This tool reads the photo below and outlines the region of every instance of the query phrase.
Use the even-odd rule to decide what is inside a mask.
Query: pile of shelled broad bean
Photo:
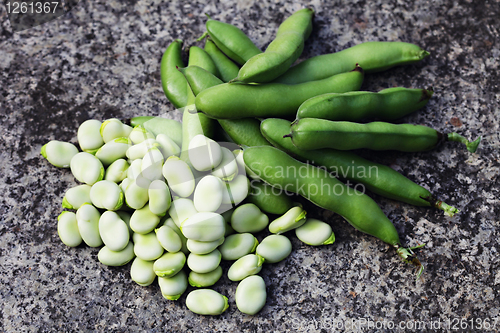
[[[388,167],[362,158],[351,151],[359,148],[411,152],[430,150],[445,141],[459,141],[474,153],[481,139],[471,142],[456,133],[443,134],[427,126],[389,123],[425,106],[433,94],[432,89],[389,88],[378,92],[359,91],[365,74],[420,61],[429,54],[418,46],[402,42],[366,42],[336,53],[315,56],[294,66],[312,29],[313,10],[306,8],[293,13],[280,25],[275,38],[263,52],[237,27],[208,18],[207,31],[199,40],[206,38],[205,47],[190,46],[188,67],[182,61],[182,40],[174,40],[165,51],[161,63],[162,86],[169,101],[183,112],[182,122],[160,117],[140,116],[131,119],[131,126],[115,118],[102,121],[93,119],[82,122],[76,134],[81,151],[71,143],[53,140],[42,147],[42,155],[54,166],[70,169],[76,180],[82,184],[69,189],[62,200],[63,211],[58,218],[58,234],[64,244],[75,247],[83,243],[91,247],[101,247],[97,258],[105,265],[120,266],[132,262],[129,275],[138,285],[147,286],[157,280],[164,298],[176,301],[191,286],[196,288],[186,296],[186,306],[196,314],[217,315],[228,309],[228,297],[210,289],[222,276],[221,260],[234,261],[226,273],[229,279],[239,283],[234,296],[239,311],[253,315],[260,311],[266,302],[266,286],[259,274],[263,264],[280,262],[291,253],[290,230],[304,243],[315,246],[331,244],[336,240],[332,228],[326,223],[306,216],[306,211],[291,195],[299,195],[319,206],[339,214],[357,229],[388,243],[404,261],[418,267],[418,277],[423,273],[423,266],[413,252],[416,247],[404,248],[393,224],[370,197],[338,180],[339,171],[353,169],[342,175],[345,180],[361,184],[374,193],[412,205],[435,207],[451,216],[459,211],[435,197],[431,192]],[[377,173],[367,173],[368,168],[376,168]]]

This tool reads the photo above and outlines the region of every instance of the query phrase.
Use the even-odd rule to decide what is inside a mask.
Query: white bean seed
[[[127,172],[130,165],[129,164],[125,159],[118,159],[108,166],[105,173],[104,180],[113,181],[111,182],[119,183],[124,180],[127,176]]]
[[[243,201],[248,195],[249,189],[250,184],[248,178],[244,175],[239,174],[230,182],[225,184],[227,188],[223,191],[223,195],[222,204],[232,204],[237,205]]]
[[[155,281],[156,275],[153,269],[154,261],[146,261],[136,257],[132,263],[130,270],[131,279],[141,286],[146,286],[150,285]]]
[[[188,280],[191,286],[200,288],[207,287],[214,285],[222,276],[223,272],[222,268],[219,266],[212,271],[205,273],[199,273],[192,271],[189,273]]]
[[[179,156],[181,149],[170,137],[165,134],[157,134],[156,139],[157,143],[158,141],[159,147],[164,157],[167,158],[171,156]]]
[[[224,236],[225,230],[225,223],[223,218],[220,214],[209,212],[200,212],[202,213],[197,213],[182,222],[180,228],[183,234],[189,239],[193,239],[193,240],[209,242],[218,240]]]
[[[90,197],[93,205],[99,208],[113,211],[120,209],[123,204],[124,199],[124,195],[120,187],[115,183],[111,181],[106,180],[102,180],[92,185],[90,192]]]
[[[224,242],[219,248],[220,253],[221,251],[222,259],[227,260],[236,260],[242,257],[255,251],[256,248],[259,243],[257,239],[250,233],[242,233],[228,236],[224,241]]]
[[[136,256],[144,260],[150,261],[158,259],[163,254],[164,250],[157,238],[155,232],[151,232],[147,234],[142,234],[134,233],[132,237],[134,244],[134,252]]]
[[[166,252],[159,258],[154,261],[153,269],[156,275],[160,277],[171,277],[177,274],[184,266],[186,262],[186,256],[181,252],[172,253]]]
[[[307,218],[305,223],[301,226],[295,230],[296,235],[299,240],[306,244],[314,246],[325,245],[331,244],[335,242],[335,236],[330,225],[322,221],[315,219],[311,218]]]
[[[73,209],[79,209],[83,204],[87,203],[91,203],[90,194],[91,186],[84,184],[82,185],[78,185],[67,190],[63,199],[62,204],[62,208]]]
[[[129,242],[127,246],[123,250],[119,251],[114,251],[110,250],[107,246],[102,247],[98,254],[98,260],[103,264],[109,266],[122,266],[126,264],[131,261],[135,257],[134,250],[134,246],[132,242]]]
[[[238,285],[236,290],[235,297],[236,304],[240,312],[245,313],[245,314],[254,315],[260,311],[264,306],[266,302],[267,295],[265,282],[264,282],[263,278],[257,275],[253,275],[246,278],[241,281]]]
[[[116,138],[106,143],[100,148],[96,151],[95,156],[101,161],[103,165],[107,166],[111,164],[115,161],[122,158],[126,157],[126,152],[131,145],[130,139],[123,137],[119,137],[121,138]]]
[[[196,254],[206,254],[211,252],[224,242],[224,237],[221,237],[221,238],[215,241],[209,242],[198,241],[190,239],[187,240],[187,247],[190,252]]]
[[[186,298],[186,305],[188,309],[195,313],[202,315],[219,315],[223,313],[228,307],[228,301],[227,297],[213,290],[209,289],[199,289],[190,292]]]
[[[167,183],[171,190],[181,197],[189,197],[193,193],[195,186],[195,181],[194,176],[188,164],[175,156],[171,156],[164,163],[162,171],[163,175],[167,181]]]
[[[196,186],[193,199],[195,208],[199,212],[215,212],[220,206],[222,202],[224,185],[221,179],[217,177],[211,175],[207,175],[200,180]]]
[[[182,241],[180,237],[174,229],[167,225],[164,225],[159,228],[155,230],[156,235],[159,242],[166,251],[171,252],[177,252],[181,250],[182,246]]]
[[[57,231],[60,239],[66,245],[71,247],[75,247],[81,244],[82,238],[79,232],[77,221],[75,213],[67,211],[63,211],[58,217]]]
[[[271,233],[280,234],[285,232],[299,227],[306,222],[306,211],[302,207],[296,206],[288,210],[285,214],[271,222],[269,225],[269,230]]]
[[[104,145],[104,142],[100,133],[100,129],[102,124],[101,121],[94,119],[90,119],[83,122],[79,127],[77,133],[78,142],[82,151],[94,154],[100,147]]]
[[[240,206],[235,209],[231,217],[231,225],[233,229],[240,233],[253,233],[258,232],[263,230],[267,227],[269,222],[269,219],[255,204],[249,203]]]
[[[101,216],[99,220],[99,233],[104,244],[112,251],[120,251],[124,249],[129,242],[130,237],[128,228],[126,224],[120,217],[117,213],[110,211],[105,211]]]
[[[238,165],[232,152],[228,149],[224,147],[221,147],[222,159],[219,165],[212,171],[212,175],[213,175],[225,181],[230,181],[234,179],[238,173]]]
[[[222,159],[222,153],[221,148],[219,144],[213,140],[201,134],[199,134],[192,138],[189,144],[189,149],[188,153],[189,159],[194,168],[199,171],[208,171],[213,169],[217,167],[220,163]]]
[[[256,254],[264,258],[266,263],[276,263],[288,257],[292,250],[292,245],[290,241],[286,236],[280,235],[270,235],[263,239],[256,249]]]
[[[232,264],[228,271],[228,278],[232,281],[240,281],[249,276],[257,274],[261,271],[263,262],[264,263],[265,259],[259,255],[251,254],[242,257],[236,261]]]
[[[109,142],[116,138],[123,137],[128,137],[133,128],[129,126],[122,123],[119,119],[115,118],[111,118],[103,122],[100,128],[100,133],[103,139],[104,143]]]
[[[131,216],[130,223],[130,227],[135,233],[144,234],[148,234],[156,228],[160,221],[160,217],[152,212],[151,212],[149,204],[146,204],[143,208],[135,210]]]
[[[41,155],[46,158],[48,162],[57,167],[68,168],[73,157],[78,154],[78,150],[72,143],[61,141],[53,140],[41,147]]]
[[[79,181],[88,185],[92,185],[99,181],[103,179],[105,170],[101,162],[98,158],[91,154],[84,152],[80,152],[74,156],[71,160],[70,165],[71,171],[74,177]]]
[[[149,202],[149,207],[151,212],[159,216],[164,216],[170,207],[172,202],[170,190],[166,184],[163,180],[154,180],[150,185],[148,190]]]
[[[187,288],[188,284],[187,276],[185,272],[182,270],[172,277],[158,277],[158,281],[160,288],[162,294],[165,299],[170,300],[177,300],[184,293]]]
[[[88,246],[93,247],[98,247],[104,245],[100,235],[99,230],[99,222],[101,214],[92,204],[86,203],[79,208],[76,213],[76,216],[78,227],[79,232],[83,240]]]

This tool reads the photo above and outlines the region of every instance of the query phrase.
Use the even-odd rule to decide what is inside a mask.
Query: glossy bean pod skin
[[[326,94],[314,97],[304,102],[299,108],[297,112],[297,118],[318,118],[335,121],[351,121],[355,122],[370,119],[376,119],[384,121],[392,121],[409,114],[425,106],[433,94],[432,89],[412,89],[401,87],[395,87],[382,90],[376,93],[366,91]]]
[[[293,203],[291,198],[283,192],[273,188],[273,187],[263,182],[256,180],[252,180],[250,183],[250,192],[246,200],[249,202],[254,204],[258,207],[264,212],[272,214],[281,215],[293,207]]]
[[[206,23],[207,33],[221,51],[231,59],[241,65],[245,64],[250,58],[262,52],[250,39],[245,33],[235,26],[227,23],[222,22],[212,19],[207,15],[209,18]]]
[[[322,208],[330,210],[342,216],[354,227],[360,231],[376,237],[395,248],[398,254],[404,261],[420,267],[419,275],[423,272],[423,266],[410,249],[406,249],[401,246],[399,236],[392,222],[388,219],[380,208],[370,197],[347,186],[332,176],[325,170],[296,160],[284,152],[274,147],[249,147],[244,150],[244,156],[245,164],[269,184],[300,195]],[[307,177],[284,173],[283,170],[305,170]],[[329,193],[325,193],[325,187]]]
[[[248,83],[253,82],[262,83],[269,82],[286,72],[292,64],[296,61],[303,51],[305,41],[312,32],[312,18],[315,10],[308,8],[304,8],[294,13],[285,20],[278,29],[275,39],[270,43],[265,52],[254,56],[245,63],[240,69],[238,75],[237,80]]]
[[[182,40],[176,39],[168,46],[161,59],[160,72],[162,86],[165,94],[169,101],[177,108],[185,107],[187,105],[188,93],[188,88],[184,78],[175,68],[184,66],[182,59]]]
[[[249,146],[270,145],[262,135],[260,131],[260,121],[254,118],[244,118],[242,119],[219,119],[218,121],[223,130],[225,131],[236,144]],[[224,82],[201,67],[193,66],[189,66],[179,70],[184,74],[195,96],[196,96],[202,91],[211,87],[224,83]]]
[[[378,72],[386,70],[395,66],[410,64],[417,62],[425,58],[429,53],[418,46],[410,43],[402,42],[384,42],[374,41],[362,43],[346,49],[339,52],[321,55],[310,58],[292,67],[285,73],[273,81],[281,83],[294,84],[321,79],[333,75],[349,71],[353,69],[356,62],[368,73]]]
[[[222,81],[227,82],[237,77],[239,68],[235,63],[228,58],[222,52],[215,44],[210,38],[206,38],[205,45],[204,49],[209,55],[213,61],[220,75],[219,76]]]
[[[470,142],[456,133],[443,134],[428,126],[409,124],[394,124],[383,122],[373,122],[364,124],[342,121],[333,121],[311,118],[305,118],[294,121],[291,125],[291,132],[288,136],[292,139],[293,144],[300,149],[308,150],[324,148],[332,148],[340,150],[351,150],[365,148],[375,150],[394,150],[406,152],[415,152],[431,150],[445,141],[458,141],[464,143],[469,151],[475,152],[480,141],[480,137],[476,141]]]
[[[295,117],[297,110],[302,103],[312,97],[327,93],[337,92],[338,93],[359,90],[363,81],[364,74],[361,67],[357,67],[352,71],[332,76],[325,79],[292,85],[277,83],[272,83],[259,85],[239,83],[238,82],[221,84],[204,90],[196,96],[195,103],[197,111],[215,119],[234,119],[250,117],[273,117],[290,118]]]
[[[341,151],[332,149],[302,150],[296,147],[288,138],[282,137],[288,134],[290,129],[290,121],[274,118],[264,120],[261,124],[261,132],[272,145],[298,159],[304,162],[310,162],[318,166],[326,167],[328,171],[341,178],[357,182],[363,184],[371,191],[385,197],[418,206],[432,206],[444,210],[447,215],[452,216],[459,210],[435,198],[430,191],[412,181],[393,169],[387,166],[367,160],[349,151]]]

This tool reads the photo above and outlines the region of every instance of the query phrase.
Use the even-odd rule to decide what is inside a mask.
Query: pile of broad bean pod
[[[419,267],[419,277],[424,268],[412,250],[402,246],[394,225],[370,197],[338,180],[339,170],[354,170],[342,175],[346,180],[358,183],[380,195],[414,205],[436,207],[452,217],[458,210],[437,199],[428,191],[387,166],[371,162],[349,151],[361,148],[412,152],[428,150],[445,141],[459,141],[474,153],[480,140],[470,142],[456,133],[442,134],[427,126],[388,123],[425,106],[433,94],[431,89],[390,88],[377,92],[359,91],[365,73],[381,71],[399,65],[412,64],[429,54],[416,45],[400,42],[370,42],[360,44],[336,53],[317,56],[290,67],[297,60],[312,29],[313,10],[307,8],[295,12],[280,25],[275,39],[263,53],[239,28],[208,18],[207,31],[200,39],[207,37],[204,49],[190,46],[188,67],[182,61],[182,40],[174,40],[166,50],[161,61],[161,79],[166,96],[176,108],[183,108],[183,121],[145,116],[133,118],[130,126],[117,119],[87,120],[79,126],[77,136],[81,152],[70,142],[51,141],[42,147],[42,154],[52,165],[70,169],[76,180],[82,184],[67,190],[62,202],[64,210],[58,218],[58,234],[64,244],[74,247],[84,243],[91,247],[101,247],[97,259],[107,266],[121,266],[130,262],[131,279],[143,287],[157,280],[164,298],[176,301],[191,286],[196,288],[186,296],[186,306],[196,314],[219,315],[228,308],[228,298],[210,289],[222,276],[221,260],[234,261],[227,272],[229,280],[239,282],[235,296],[236,305],[241,312],[253,315],[261,310],[266,300],[266,284],[258,274],[264,263],[276,263],[286,258],[292,251],[291,241],[283,234],[292,230],[302,242],[313,246],[333,244],[335,237],[328,223],[306,217],[306,211],[289,196],[297,193],[318,206],[340,214],[357,229],[378,238],[392,246],[403,261]],[[232,142],[233,146],[215,141],[220,137]],[[270,232],[259,242],[255,235],[261,237],[266,229]],[[377,174],[365,173],[369,168],[376,168]],[[297,176],[297,170],[303,170],[307,176]]]

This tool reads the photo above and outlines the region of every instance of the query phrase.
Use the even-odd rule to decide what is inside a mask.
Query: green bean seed
[[[130,165],[129,164],[125,159],[117,159],[117,160],[110,164],[106,170],[104,178],[104,180],[111,181],[117,183],[118,183],[124,180],[127,176],[127,172]]]
[[[102,247],[98,254],[98,260],[103,264],[109,266],[122,266],[126,264],[131,261],[135,257],[134,250],[134,244],[130,241],[127,246],[123,250],[119,251],[114,251],[110,250],[107,246]]]
[[[210,289],[201,289],[192,291],[187,295],[186,300],[186,305],[188,309],[195,313],[202,315],[219,315],[223,313],[229,306],[227,297],[222,295],[215,291]]]
[[[104,209],[112,211],[120,209],[122,207],[124,199],[124,195],[122,191],[119,186],[115,183],[111,181],[107,180],[102,180],[92,185],[90,192],[90,196],[92,204],[98,208]]]
[[[223,218],[220,214],[209,212],[201,212],[193,215],[182,222],[180,228],[183,234],[189,239],[193,239],[193,240],[209,242],[218,240],[224,236],[225,230],[225,223]]]
[[[224,241],[224,236],[219,239],[211,242],[197,241],[192,239],[188,239],[187,242],[187,247],[191,253],[200,255],[205,254],[207,254],[213,251],[219,247]]]
[[[187,259],[187,264],[190,269],[195,272],[200,273],[207,273],[212,271],[218,267],[220,263],[221,259],[221,253],[216,249],[206,254],[200,254],[190,253]]]
[[[332,148],[340,150],[348,150],[364,148],[375,150],[395,150],[409,152],[426,151],[434,148],[444,141],[456,141],[464,143],[469,151],[475,152],[480,141],[480,137],[476,141],[470,142],[461,136],[455,133],[450,133],[445,135],[429,127],[421,125],[405,124],[394,124],[382,122],[373,122],[365,124],[361,124],[350,122],[340,122],[311,118],[305,118],[294,121],[291,126],[291,133],[287,136],[290,136],[294,145],[301,149],[308,150],[324,148]]]
[[[121,210],[114,212],[117,213],[120,218],[124,221],[128,228],[130,237],[132,236],[133,232],[133,231],[130,227],[130,225],[131,213],[124,211],[119,211]]]
[[[266,290],[266,286],[263,278],[257,275],[252,275],[242,280],[238,285],[236,290],[235,299],[238,310],[245,314],[254,315],[260,311],[264,306],[266,302],[267,295]]]
[[[207,33],[221,51],[231,59],[241,65],[245,64],[250,58],[262,52],[245,34],[245,33],[235,26],[209,18],[206,23]]]
[[[382,90],[376,93],[366,91],[326,94],[314,97],[302,103],[297,112],[297,118],[318,118],[336,121],[359,121],[367,119],[377,119],[385,121],[392,121],[409,114],[425,106],[433,94],[432,89],[411,89],[400,87],[395,87]]]
[[[134,144],[138,144],[148,139],[155,139],[155,135],[154,135],[146,130],[143,125],[138,125],[133,128],[128,137],[133,143]]]
[[[103,139],[100,133],[100,130],[102,123],[101,121],[94,119],[90,119],[83,122],[79,127],[77,133],[78,142],[82,151],[94,154],[104,143]]]
[[[220,178],[211,175],[207,175],[200,180],[196,186],[194,193],[193,200],[195,209],[199,212],[214,212],[218,210],[222,202],[223,195],[223,191],[225,186]]]
[[[235,119],[249,117],[273,117],[288,118],[295,117],[297,110],[301,104],[311,97],[334,92],[338,93],[359,90],[363,81],[363,70],[358,67],[353,71],[332,76],[325,79],[292,85],[277,83],[271,83],[263,85],[258,85],[238,83],[226,83],[214,86],[202,91],[196,96],[195,103],[198,112],[202,112],[209,117],[219,119]]]
[[[263,212],[272,214],[281,215],[293,207],[293,203],[290,197],[283,191],[279,189],[276,189],[269,185],[263,182],[256,180],[252,180],[250,183],[250,192],[246,200],[249,202],[254,204],[262,210]]]
[[[128,137],[132,131],[133,128],[129,126],[122,123],[119,119],[115,118],[111,118],[103,122],[100,128],[100,133],[103,139],[104,143],[110,142],[114,139],[122,137]]]
[[[175,223],[179,228],[183,222],[192,216],[198,213],[196,209],[192,200],[184,198],[179,198],[173,200],[170,208],[168,212],[171,217]]]
[[[274,82],[289,84],[295,84],[322,79],[337,74],[346,72],[353,69],[357,62],[367,73],[371,73],[385,70],[395,66],[409,64],[418,62],[430,54],[414,44],[402,42],[376,42],[365,42],[335,53],[321,55],[310,58],[292,67],[284,74],[276,79]]]
[[[262,83],[271,81],[286,72],[289,68],[301,54],[303,50],[305,41],[312,32],[312,18],[315,10],[308,8],[304,8],[294,13],[285,20],[279,27],[276,35],[276,39],[271,42],[264,53],[258,54],[251,58],[240,68],[237,79],[246,83],[255,82]]]
[[[311,218],[307,218],[306,223],[299,227],[295,229],[295,233],[297,237],[301,241],[306,244],[315,246],[332,244],[335,240],[335,236],[329,224],[316,219]]]
[[[76,215],[75,213],[67,211],[63,211],[58,217],[57,230],[59,237],[64,244],[71,247],[75,247],[81,244],[82,240],[78,227]]]
[[[276,263],[281,261],[288,257],[292,250],[292,245],[290,241],[286,236],[280,235],[270,235],[263,239],[256,249],[256,254],[264,258],[266,263]]]
[[[83,204],[87,203],[91,203],[90,192],[91,186],[84,184],[82,185],[78,185],[67,190],[63,198],[62,203],[62,208],[73,209],[79,209]]]
[[[152,213],[160,216],[164,216],[170,207],[172,202],[170,190],[166,184],[163,180],[154,180],[150,185],[148,190],[149,204],[149,208]]]
[[[100,217],[98,226],[100,235],[103,242],[108,249],[115,252],[123,250],[129,242],[130,237],[128,227],[124,221],[120,217],[117,213],[110,211],[106,211]]]
[[[130,275],[132,280],[141,286],[147,286],[151,285],[154,281],[156,277],[156,275],[153,269],[154,261],[146,261],[137,257],[136,257],[132,263],[130,270]]]
[[[119,159],[125,158],[127,150],[131,147],[131,142],[128,138],[122,137],[120,138],[116,138],[106,143],[100,148],[96,151],[95,156],[101,161],[103,165],[107,166],[111,164],[115,161]]]
[[[78,149],[71,143],[53,140],[41,147],[41,155],[49,161],[53,166],[64,168],[68,168],[73,157],[78,154]]]
[[[205,273],[199,273],[192,271],[189,273],[188,280],[189,284],[194,287],[202,288],[211,286],[215,284],[222,276],[223,272],[222,268],[219,266],[212,271]]]
[[[149,187],[151,182],[146,179],[142,177],[136,180],[132,180],[130,184],[125,191],[125,201],[127,206],[134,209],[141,209],[148,202],[149,198]]]
[[[206,171],[211,170],[218,166],[222,159],[222,153],[220,145],[215,141],[203,135],[194,136],[189,144],[189,159],[194,168],[199,171]]]
[[[179,227],[177,226],[172,218],[169,218],[164,221],[163,226],[167,226],[174,230],[175,232],[179,237],[181,241],[181,251],[186,255],[187,255],[191,252],[187,249],[187,239],[182,233]],[[157,235],[159,241],[163,240],[162,239],[161,233]],[[172,252],[178,252],[176,251],[169,251]],[[171,246],[172,244],[168,245]]]
[[[174,253],[180,251],[182,247],[182,241],[180,237],[174,229],[167,225],[164,225],[159,228],[155,230],[156,235],[159,242],[166,251]]]
[[[186,262],[186,256],[181,252],[172,253],[166,252],[159,258],[154,261],[153,269],[156,275],[160,277],[172,277],[178,273],[184,266]]]
[[[244,175],[238,174],[230,183],[225,183],[227,189],[223,191],[223,195],[222,204],[232,204],[237,205],[243,201],[247,197],[249,190],[249,182],[248,178]]]
[[[285,214],[271,222],[269,225],[269,230],[271,233],[280,234],[285,232],[299,227],[306,222],[306,211],[302,207],[296,206],[287,211]]]
[[[142,159],[151,148],[159,145],[157,141],[155,139],[149,138],[151,139],[147,139],[142,142],[138,144],[131,145],[129,148],[126,152],[126,157],[130,160]]]
[[[228,149],[224,147],[221,147],[222,155],[222,159],[220,163],[217,167],[213,169],[212,174],[213,175],[227,182],[229,182],[234,179],[238,173],[238,165],[232,152]]]
[[[164,178],[162,174],[164,159],[162,154],[160,150],[156,147],[151,147],[148,151],[142,160],[141,167],[141,172],[144,177],[152,181],[157,180],[163,180]]]
[[[71,171],[74,177],[79,181],[88,185],[92,185],[99,181],[103,179],[105,170],[101,162],[98,158],[91,154],[84,152],[80,152],[74,156],[71,160],[70,165]]]
[[[150,209],[150,205],[148,202],[143,208],[135,210],[133,214],[131,215],[130,224],[131,229],[136,233],[143,234],[147,234],[152,232],[156,228],[160,221],[160,217],[154,213]]]
[[[195,181],[193,173],[190,168],[188,164],[184,161],[175,156],[171,156],[164,163],[162,171],[163,175],[166,180],[169,187],[173,191],[178,195],[182,197],[186,197],[190,196],[193,192],[195,188]]]
[[[156,140],[159,145],[159,147],[165,159],[166,159],[171,156],[179,156],[181,149],[179,145],[173,140],[171,138],[164,134],[158,134],[156,138]]]
[[[177,300],[184,293],[187,288],[188,284],[186,273],[182,270],[172,277],[158,277],[158,281],[163,297],[168,300]]]
[[[76,214],[76,218],[79,232],[83,240],[88,246],[93,247],[98,247],[104,245],[100,235],[99,230],[99,222],[101,215],[99,211],[91,204],[87,203],[78,208]]]
[[[232,281],[240,281],[249,276],[257,274],[261,271],[263,262],[264,263],[265,259],[259,255],[253,254],[249,254],[240,258],[231,265],[228,271],[228,278]]]
[[[268,225],[269,219],[266,214],[262,213],[258,207],[252,203],[248,203],[240,206],[235,209],[231,217],[231,225],[237,232],[242,233],[255,233],[265,229]]]
[[[223,260],[236,260],[242,257],[255,251],[256,248],[259,243],[257,239],[250,233],[241,233],[237,234],[231,235],[225,239],[223,244],[218,248],[221,253]]]
[[[164,250],[157,238],[155,232],[151,232],[146,234],[133,233],[132,237],[134,244],[134,252],[136,256],[144,260],[148,261],[155,260],[162,256]]]
[[[184,78],[175,68],[184,66],[182,59],[182,40],[176,38],[166,49],[161,59],[160,72],[161,81],[164,92],[169,101],[173,104],[175,108],[181,108],[187,106],[188,92],[188,88]]]
[[[239,68],[236,64],[226,57],[210,38],[207,38],[205,44],[204,49],[210,56],[214,63],[217,68],[220,75],[219,76],[225,83],[237,77]]]

